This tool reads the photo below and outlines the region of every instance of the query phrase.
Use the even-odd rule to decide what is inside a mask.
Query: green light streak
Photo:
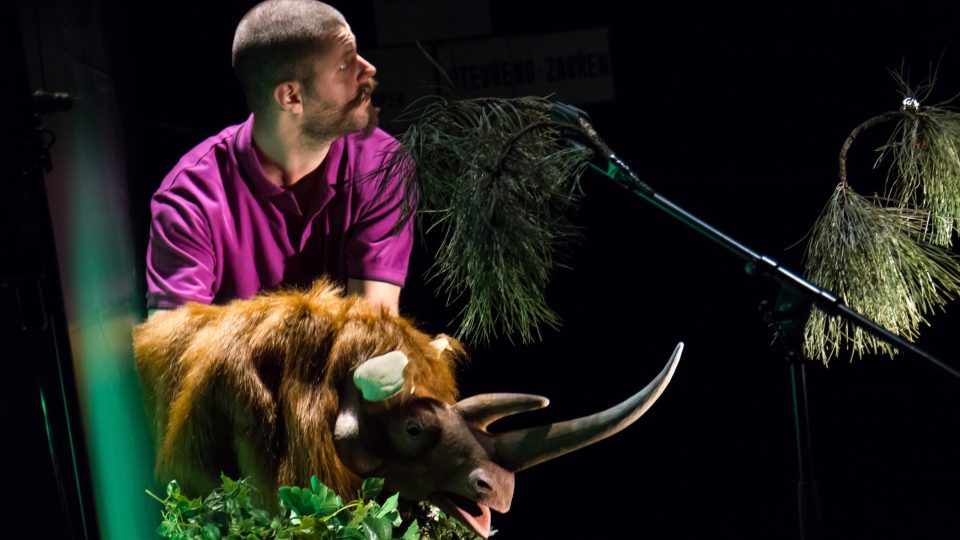
[[[48,446],[52,462],[56,463],[55,453],[54,448],[52,443],[53,439],[48,413],[45,396],[42,387],[39,390],[41,406],[47,438]]]
[[[70,462],[75,471],[79,469],[74,436],[70,411],[66,399],[66,393],[64,389],[63,374],[61,370],[62,364],[58,359],[57,364],[58,384],[60,385],[59,394],[62,398],[62,409],[67,417],[66,427],[70,453]],[[59,462],[56,457],[54,442],[54,437],[47,406],[45,393],[41,384],[39,388],[39,393],[47,438],[48,447],[51,458],[51,462],[56,470]],[[82,492],[79,475],[73,475],[74,481],[74,488],[79,500],[81,526],[84,537],[89,537],[89,530],[87,520],[87,510],[85,502],[79,496]],[[61,473],[57,472],[58,478]]]
[[[112,97],[100,87],[104,81],[81,77],[82,95],[103,97],[105,101],[72,111],[70,121],[60,128],[60,141],[51,182],[51,214],[54,218],[70,339],[101,538],[123,540],[154,538],[160,512],[155,503],[143,494],[144,489],[156,487],[152,477],[153,447],[145,419],[144,408],[132,350],[131,328],[139,322],[142,293],[136,287],[134,253],[128,220],[121,135],[115,120],[120,114],[112,108]]]

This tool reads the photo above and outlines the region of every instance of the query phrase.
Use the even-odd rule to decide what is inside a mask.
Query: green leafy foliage
[[[367,499],[372,499],[378,496],[382,490],[384,485],[384,478],[368,478],[363,481],[361,489],[361,497]]]
[[[412,515],[415,519],[413,523],[423,523],[419,530],[420,538],[424,540],[482,540],[479,536],[471,529],[459,521],[448,517],[443,511],[427,502],[421,501],[412,511]],[[493,529],[489,535],[493,536],[497,531]],[[405,536],[404,540],[408,540]]]
[[[341,498],[313,476],[309,487],[279,487],[280,512],[273,516],[264,510],[253,506],[251,495],[256,491],[245,479],[237,480],[221,475],[221,486],[202,499],[185,497],[175,479],[169,483],[163,499],[148,491],[151,496],[163,505],[163,520],[157,530],[158,536],[178,540],[255,540],[274,539],[347,540],[476,540],[480,537],[458,521],[450,518],[428,503],[422,502],[401,513],[398,492],[387,498],[380,504],[375,500],[385,486],[383,478],[371,478],[364,481],[357,500],[344,504]],[[422,528],[418,520],[425,522]]]

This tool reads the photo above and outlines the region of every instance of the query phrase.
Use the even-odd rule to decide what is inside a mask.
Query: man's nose
[[[371,63],[361,56],[358,55],[358,59],[360,63],[361,68],[360,72],[358,76],[358,82],[363,83],[372,78],[376,73],[376,67]]]

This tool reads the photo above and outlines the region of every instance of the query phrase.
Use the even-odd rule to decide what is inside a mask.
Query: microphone
[[[553,102],[550,107],[550,116],[559,123],[568,127],[567,132],[568,140],[576,145],[585,142],[603,158],[613,157],[613,152],[599,136],[591,124],[589,114],[574,106],[560,102]]]
[[[550,114],[558,123],[567,126],[566,135],[568,140],[573,144],[584,144],[594,151],[596,159],[589,165],[602,174],[616,181],[626,183],[626,187],[634,189],[649,197],[655,196],[656,192],[648,185],[640,180],[639,176],[622,160],[616,155],[599,135],[591,123],[589,115],[584,111],[574,106],[560,102],[553,102],[550,108]]]

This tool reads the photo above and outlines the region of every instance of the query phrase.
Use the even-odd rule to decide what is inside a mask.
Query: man
[[[252,8],[238,24],[233,43],[233,65],[252,113],[245,123],[227,128],[187,153],[166,177],[151,202],[152,220],[147,266],[148,310],[172,309],[188,301],[220,303],[284,285],[305,285],[323,273],[347,284],[347,292],[363,295],[372,305],[385,307],[397,315],[400,289],[405,279],[412,240],[411,222],[397,232],[396,225],[401,214],[401,189],[382,190],[376,171],[396,141],[377,127],[377,110],[370,102],[376,68],[357,54],[355,38],[343,16],[331,6],[312,0],[268,0]]]

